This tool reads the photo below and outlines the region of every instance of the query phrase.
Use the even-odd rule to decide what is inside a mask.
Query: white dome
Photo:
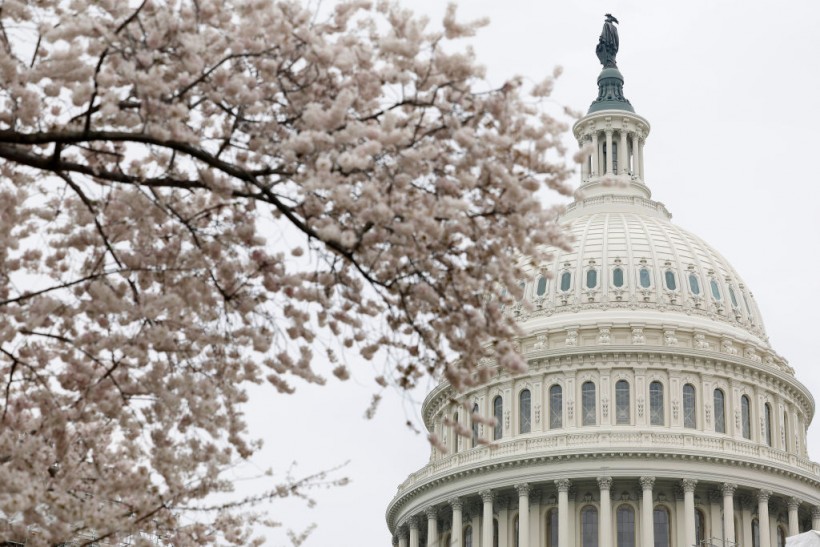
[[[752,294],[733,267],[715,250],[698,237],[674,225],[662,204],[641,197],[608,195],[574,202],[562,219],[576,240],[570,252],[554,248],[552,261],[544,268],[552,278],[545,283],[535,271],[525,287],[525,299],[532,305],[518,307],[517,312],[530,332],[568,323],[567,313],[575,314],[572,323],[593,323],[601,321],[655,323],[673,322],[678,325],[710,331],[717,335],[727,335],[768,348],[763,322]]]

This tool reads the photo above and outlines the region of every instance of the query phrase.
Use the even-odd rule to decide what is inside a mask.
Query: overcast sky
[[[820,209],[817,198],[820,181],[820,69],[820,1],[769,2],[728,0],[573,2],[510,0],[461,0],[458,11],[465,19],[488,15],[492,23],[472,41],[479,59],[488,68],[488,84],[498,86],[515,74],[538,82],[558,64],[565,69],[553,95],[556,102],[585,112],[597,94],[596,81],[600,66],[594,52],[606,11],[619,18],[620,46],[618,65],[625,78],[624,94],[652,126],[645,150],[646,181],[656,198],[673,213],[673,222],[705,239],[728,259],[750,287],[760,307],[773,349],[790,361],[801,381],[815,394],[820,388],[820,367],[817,362],[820,297]],[[300,386],[294,396],[280,396],[267,389],[255,393],[249,412],[253,432],[265,439],[265,449],[253,460],[256,466],[284,472],[291,460],[300,462],[296,474],[317,471],[350,461],[342,473],[353,481],[346,487],[315,492],[317,507],[278,502],[268,508],[271,517],[298,531],[314,521],[318,526],[305,546],[388,546],[391,542],[384,519],[386,506],[406,476],[426,464],[429,448],[423,435],[414,435],[403,424],[407,419],[421,428],[417,402],[390,392],[375,419],[367,422],[362,416],[373,392],[372,371],[361,369],[346,384],[333,381],[321,388]],[[404,4],[438,23],[446,5],[442,0],[412,0]],[[814,460],[820,459],[820,425],[809,429],[809,451]],[[270,546],[288,545],[283,531],[268,532]]]

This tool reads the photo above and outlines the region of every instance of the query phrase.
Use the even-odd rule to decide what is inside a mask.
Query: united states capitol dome
[[[428,462],[399,486],[385,517],[397,547],[784,547],[786,537],[820,527],[820,465],[809,458],[805,434],[815,412],[814,398],[769,344],[758,307],[748,286],[724,257],[699,237],[673,224],[665,205],[652,200],[644,167],[644,147],[650,127],[623,95],[623,77],[614,62],[618,47],[617,19],[608,14],[596,51],[603,68],[598,80],[598,97],[572,130],[587,159],[581,165],[579,193],[559,220],[574,237],[570,250],[553,249],[549,263],[532,265],[521,282],[522,298],[506,311],[519,320],[523,333],[514,343],[527,361],[527,370],[510,372],[489,359],[479,365],[488,369],[488,382],[459,392],[442,380],[421,404],[424,423],[435,443]]]

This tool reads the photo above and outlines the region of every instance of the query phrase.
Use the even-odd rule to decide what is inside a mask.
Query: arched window
[[[617,267],[612,270],[613,276],[613,286],[617,288],[623,287],[624,283],[624,273],[622,268]]]
[[[677,289],[676,282],[676,278],[674,272],[671,270],[667,270],[664,275],[665,282],[667,290],[674,291]]]
[[[536,295],[539,297],[543,296],[546,292],[547,286],[547,278],[543,276],[539,276],[536,287]]]
[[[619,380],[615,386],[615,404],[616,424],[630,424],[630,388],[629,383],[625,380]]]
[[[596,396],[596,388],[594,382],[588,381],[583,383],[582,388],[582,425],[596,425],[597,421]]]
[[[695,515],[696,537],[697,545],[702,545],[706,538],[706,532],[705,517],[704,513],[699,509],[695,509]]]
[[[713,298],[717,301],[721,301],[721,295],[717,281],[713,278],[710,281],[710,285]]]
[[[586,277],[586,287],[589,289],[594,289],[597,285],[597,269],[592,268],[587,270]]]
[[[649,394],[650,425],[664,425],[664,394],[663,385],[660,381],[655,381],[650,384]]]
[[[699,281],[697,275],[693,273],[689,273],[689,284],[691,292],[695,295],[699,295],[701,291]]]
[[[714,389],[714,405],[715,427],[715,431],[718,433],[726,433],[725,416],[725,397],[723,391],[720,389]]]
[[[633,508],[628,505],[622,505],[618,507],[616,519],[617,519],[617,530],[616,547],[635,547],[635,513]]]
[[[758,519],[753,519],[751,529],[752,527],[752,547],[760,547],[760,528]]]
[[[690,384],[685,384],[683,388],[683,412],[684,428],[696,428],[696,394],[694,386]]]
[[[654,533],[654,547],[670,547],[670,522],[668,510],[662,506],[656,506],[653,513]]]
[[[467,525],[463,531],[463,537],[462,541],[463,547],[473,547],[472,529],[472,525]]]
[[[519,433],[529,433],[531,430],[531,394],[529,390],[525,389],[519,393]]]
[[[566,271],[561,274],[560,291],[566,292],[570,290],[571,284],[571,273]]]
[[[785,547],[786,541],[785,542],[786,534],[785,529],[782,527],[778,526],[777,529],[777,547]]]
[[[494,440],[498,440],[502,438],[503,424],[503,401],[501,396],[496,396],[493,402],[493,414],[496,421],[494,429]]]
[[[651,279],[650,274],[648,269],[644,267],[639,270],[639,283],[642,288],[649,288],[651,284]]]
[[[550,387],[550,429],[562,428],[562,390],[561,386],[557,384]]]
[[[771,407],[769,403],[764,403],[764,437],[765,441],[768,446],[772,446],[773,444],[772,434],[771,413]]]
[[[742,436],[746,439],[751,439],[751,427],[750,404],[750,400],[748,396],[744,395],[741,398],[741,410],[742,432]]]
[[[581,523],[582,527],[581,532],[581,539],[582,547],[598,547],[598,512],[596,507],[587,505],[581,510]]]
[[[546,518],[546,526],[547,547],[558,547],[559,536],[558,531],[559,524],[558,515],[558,509],[552,509],[548,511]]]
[[[479,424],[477,418],[479,411],[479,407],[477,403],[474,403],[472,410],[472,414],[471,418],[472,422],[472,446],[474,449],[477,445],[479,433]]]

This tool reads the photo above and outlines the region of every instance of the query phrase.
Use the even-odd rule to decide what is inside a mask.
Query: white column
[[[600,490],[600,506],[599,537],[599,543],[600,547],[612,547],[612,522],[611,499],[610,493],[612,482],[612,477],[598,477],[597,480]]]
[[[583,182],[589,178],[590,167],[592,154],[583,156],[581,163],[581,182]],[[579,148],[583,148],[588,144],[587,136],[583,136],[579,143]]]
[[[492,547],[493,535],[493,505],[494,493],[490,490],[484,490],[479,492],[483,502],[482,530],[483,532],[481,546],[488,546]]]
[[[452,508],[452,524],[451,543],[457,547],[461,547],[462,543],[462,530],[463,526],[462,519],[463,501],[457,497],[451,499],[449,502]]]
[[[801,502],[798,498],[794,497],[789,498],[787,503],[788,509],[788,518],[789,536],[791,536],[799,534],[798,509]]]
[[[771,491],[765,490],[760,490],[757,495],[758,503],[758,517],[760,537],[760,547],[771,547],[770,540],[769,508],[768,504],[771,493]]]
[[[606,138],[605,142],[606,144],[605,154],[606,158],[606,174],[613,174],[613,167],[612,138],[613,132],[610,128],[605,131]]]
[[[820,506],[816,506],[812,508],[812,529],[815,530],[820,531]]]
[[[642,180],[642,178],[639,169],[639,138],[637,133],[633,132],[631,135],[632,139],[632,171],[633,175]]]
[[[519,498],[519,534],[518,543],[519,547],[529,547],[530,543],[530,539],[529,534],[530,530],[529,525],[529,518],[530,514],[529,507],[529,502],[530,486],[525,483],[515,485]]]
[[[644,476],[639,478],[643,493],[641,508],[642,513],[641,526],[641,536],[642,540],[641,545],[650,546],[654,545],[654,530],[653,507],[653,500],[652,489],[655,481],[655,477]]]
[[[541,492],[537,490],[530,492],[529,506],[530,505],[530,532],[531,544],[540,545],[541,531]]]
[[[408,519],[409,535],[409,547],[419,547],[419,536],[418,521],[417,517],[413,516]]]
[[[398,546],[401,547],[408,547],[408,532],[407,528],[402,526],[399,531],[399,535]]]
[[[639,141],[639,158],[640,176],[642,181],[645,181],[644,160],[644,140],[642,137]]]
[[[427,541],[426,543],[427,547],[439,547],[439,542],[437,526],[437,509],[431,506],[427,508],[425,512],[427,517]]]
[[[681,482],[684,494],[684,518],[685,540],[684,545],[688,546],[696,544],[696,524],[694,498],[694,493],[697,481],[693,479],[685,479]]]
[[[571,483],[570,479],[560,479],[555,481],[558,491],[558,525],[559,547],[570,547],[569,512],[568,494]]]
[[[620,132],[620,138],[618,164],[618,172],[625,175],[628,171],[629,161],[627,139],[627,133],[623,128]]]
[[[723,483],[722,488],[723,497],[724,529],[724,538],[731,546],[736,541],[735,537],[734,520],[734,493],[737,487],[735,484]]]
[[[591,169],[591,175],[596,176],[600,174],[599,163],[600,159],[599,152],[599,147],[598,136],[597,132],[592,134],[592,154],[590,163]]]

